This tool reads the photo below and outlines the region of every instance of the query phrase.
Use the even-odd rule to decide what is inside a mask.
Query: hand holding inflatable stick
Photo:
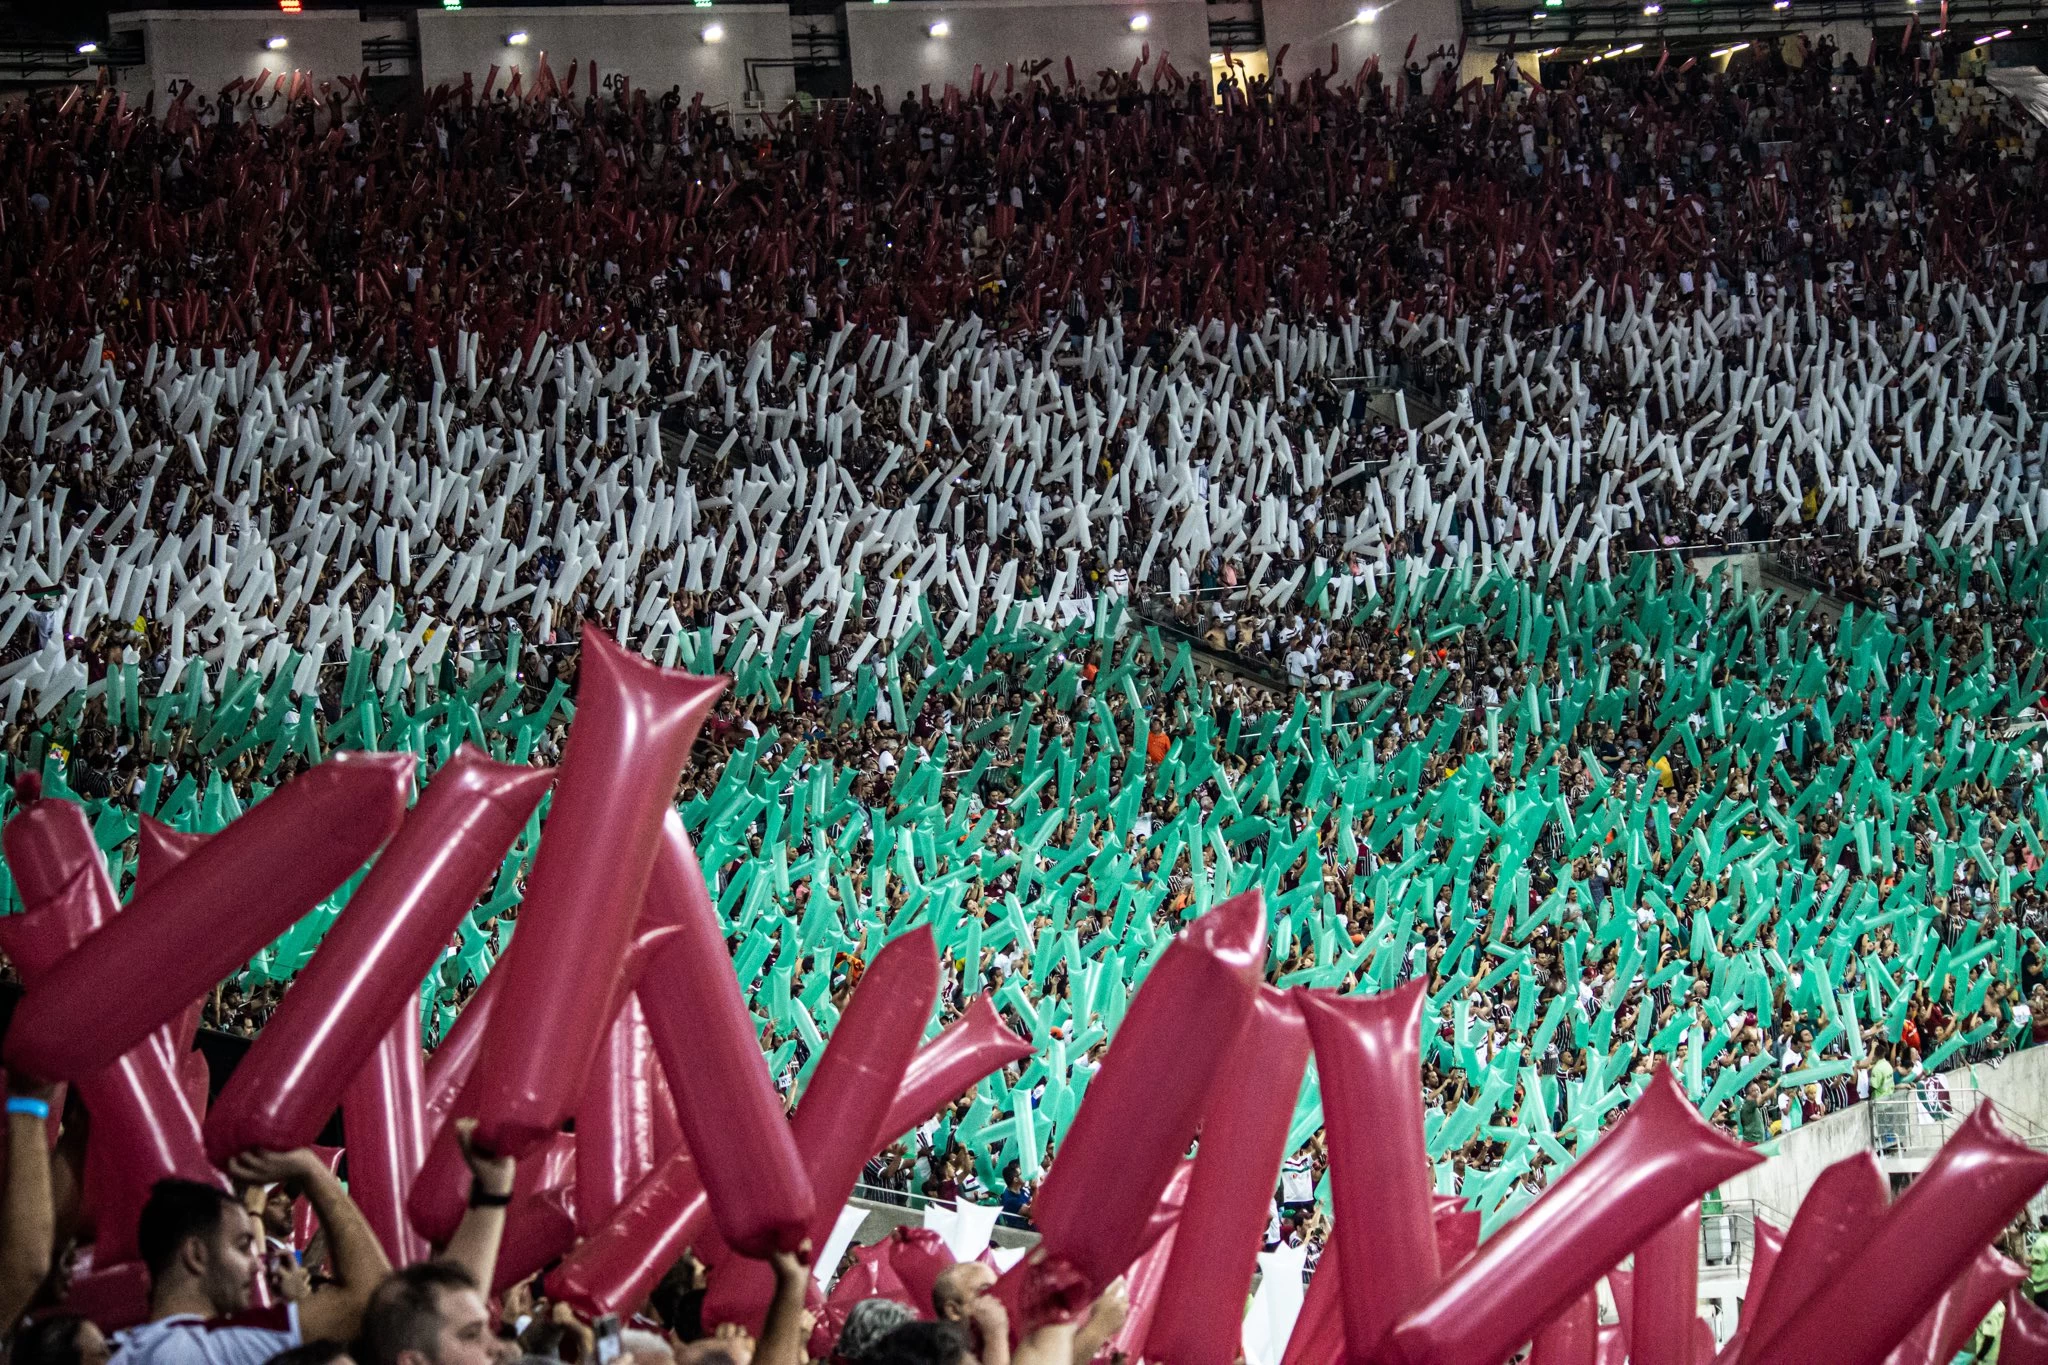
[[[154,1181],[171,1176],[219,1182],[202,1147],[198,1120],[182,1088],[165,1039],[150,1036],[106,1066],[80,1078],[77,1087],[93,1118],[87,1164],[94,1174],[97,1286],[120,1285],[124,1263],[136,1254],[136,1219]],[[76,946],[116,917],[115,893],[83,812],[74,802],[33,798],[5,828],[5,852],[24,910],[0,919],[0,944],[27,984],[41,980]]]
[[[1060,1155],[1034,1203],[1034,1217],[1043,1234],[1040,1252],[1013,1267],[993,1291],[1004,1297],[1014,1338],[1025,1340],[1045,1321],[1076,1318],[1145,1251],[1154,1210],[1199,1128],[1225,1059],[1254,1008],[1265,956],[1266,914],[1261,894],[1254,889],[1224,902],[1193,922],[1171,942],[1141,986],[1073,1122]]]
[[[601,989],[562,990],[560,982],[600,983],[615,979],[625,958],[680,779],[698,732],[727,681],[649,665],[591,626],[583,632],[578,703],[521,909],[518,933],[496,972],[507,977],[500,989],[522,1005],[517,1011],[495,1013],[473,1076],[479,1142],[490,1151],[517,1157],[558,1130],[572,1112],[613,1015],[611,994]]]
[[[1418,979],[1394,991],[1359,999],[1310,990],[1296,993],[1316,1050],[1330,1140],[1334,1235],[1343,1242],[1343,1306],[1347,1349],[1363,1360],[1402,1316],[1423,1302],[1442,1276],[1431,1199],[1429,1160],[1424,1142],[1420,1066],[1420,1032],[1425,983]]]
[[[685,1247],[709,1226],[709,1203],[687,1149],[667,1156],[635,1189],[603,1229],[583,1241],[547,1279],[547,1292],[593,1314],[627,1311],[639,1303]],[[893,1134],[909,1130],[1000,1067],[1030,1057],[1030,1044],[1004,1027],[986,995],[977,996],[965,1013],[917,1052],[899,1087],[881,1131]]]
[[[1178,1365],[1229,1365],[1242,1353],[1242,1302],[1249,1290],[1309,1053],[1309,1038],[1299,1007],[1288,993],[1261,986],[1255,1008],[1226,1062],[1207,1113],[1186,1204],[1176,1227],[1174,1245],[1145,1344],[1146,1358]],[[1143,1305],[1147,1296],[1134,1273],[1131,1288],[1133,1302]]]
[[[1392,1365],[1497,1365],[1701,1194],[1764,1159],[1706,1124],[1688,1104],[1668,1069],[1660,1067],[1641,1097],[1589,1153],[1570,1168],[1529,1207],[1448,1277],[1432,1296],[1397,1325],[1375,1354]]]
[[[726,1244],[743,1255],[762,1256],[773,1250],[792,1250],[804,1237],[817,1207],[811,1186],[760,1049],[695,854],[678,816],[670,810],[664,818],[646,896],[666,907],[683,929],[653,955],[638,993],[675,1100],[694,1172],[710,1199],[710,1211]]]
[[[806,1237],[813,1246],[823,1245],[840,1210],[852,1193],[864,1164],[886,1139],[879,1137],[894,1095],[918,1046],[937,995],[939,968],[936,944],[927,925],[884,944],[857,986],[805,1090],[790,1125],[820,1210]],[[776,1287],[772,1268],[757,1259],[714,1263],[702,1314],[707,1327],[734,1321],[759,1332]]]

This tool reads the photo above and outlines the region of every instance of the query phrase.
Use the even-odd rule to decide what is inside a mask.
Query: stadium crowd
[[[930,922],[943,950],[942,1020],[985,991],[1037,1049],[869,1165],[870,1185],[1028,1213],[1033,1190],[1156,947],[1188,917],[1251,885],[1274,907],[1272,980],[1349,988],[1427,981],[1433,1020],[1423,1077],[1438,1184],[1498,1225],[1531,1200],[1665,1061],[1712,1119],[1759,1143],[1867,1097],[1943,1104],[1937,1073],[2048,1037],[2048,879],[2041,844],[2042,395],[2048,268],[2032,125],[1981,89],[1969,48],[1926,38],[1869,57],[1761,46],[1721,71],[1619,64],[1547,91],[1508,66],[1468,87],[1426,71],[1249,82],[1218,107],[1171,72],[837,105],[744,126],[677,93],[442,91],[401,115],[355,96],[186,91],[159,113],[92,94],[22,100],[0,124],[4,186],[0,701],[9,766],[83,799],[124,884],[139,814],[209,830],[336,747],[412,748],[434,766],[466,739],[521,762],[560,756],[586,620],[657,660],[736,676],[680,793],[775,1080],[791,1100],[886,929]],[[322,1165],[253,1154],[235,1175],[310,1200],[325,1242],[309,1249],[203,1189],[166,1189],[143,1217],[155,1323],[125,1338],[121,1360],[366,1362],[594,1355],[586,1327],[544,1302],[486,1306],[497,1234],[486,1203],[448,1261],[392,1273]],[[789,1258],[758,1342],[693,1318],[700,1266],[678,1267],[627,1346],[641,1365],[793,1365],[804,1349],[804,1266]],[[839,1354],[889,1365],[1003,1355],[1000,1307],[975,1283],[922,1312],[967,1325],[849,1320]],[[443,1035],[514,933],[530,840],[456,939],[421,1005],[429,1039]],[[73,1175],[8,1182],[9,1319],[62,1298],[47,1277]],[[1328,1219],[1315,1085],[1300,1104],[1267,1238],[1319,1249]],[[257,1032],[335,914],[331,905],[214,994],[212,1027]],[[265,1242],[322,1282],[260,1336],[192,1330],[241,1309]],[[15,1351],[95,1365],[109,1348],[89,1322],[41,1317]],[[1089,1359],[1119,1324],[1118,1290],[1082,1330],[1032,1334],[1012,1356]],[[1701,574],[1678,550],[1764,551]],[[487,1194],[511,1175],[472,1153]]]
[[[917,336],[973,315],[999,331],[1121,314],[1124,334],[1162,350],[1182,325],[1365,315],[1515,316],[1524,326],[1566,321],[1580,284],[1664,286],[1667,300],[1816,282],[1839,318],[1896,319],[1920,262],[1985,298],[2048,282],[2048,244],[2032,187],[2034,130],[2003,102],[1954,117],[1947,86],[1982,83],[1982,56],[1958,35],[1839,56],[1826,41],[1793,66],[1777,44],[1756,44],[1721,74],[1704,67],[1587,69],[1559,91],[1530,86],[1511,62],[1460,90],[1450,64],[1390,81],[1378,69],[1249,83],[1221,110],[1160,60],[1148,76],[1100,72],[1096,90],[1046,71],[1005,88],[889,102],[867,91],[815,113],[739,122],[675,89],[524,98],[504,88],[435,90],[424,112],[392,114],[344,89],[274,88],[181,93],[161,112],[91,95],[23,101],[1,132],[9,171],[6,328],[30,373],[100,335],[128,365],[151,343],[290,357],[302,344],[392,372],[400,392],[423,392],[426,351],[477,331],[490,365],[544,335],[587,342],[604,360],[674,324],[691,347],[735,348],[777,327],[777,357],[819,346],[842,324],[887,332],[904,316]],[[1442,352],[1407,360],[1411,382],[1465,382]],[[1628,379],[1594,381],[1596,402],[1627,400]]]

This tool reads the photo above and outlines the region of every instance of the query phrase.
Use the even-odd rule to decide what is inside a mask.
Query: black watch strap
[[[470,1208],[502,1208],[510,1206],[513,1197],[511,1193],[495,1194],[487,1191],[478,1183],[473,1180],[468,1201]]]

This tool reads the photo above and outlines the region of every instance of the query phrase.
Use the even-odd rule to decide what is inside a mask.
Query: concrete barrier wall
[[[211,96],[237,78],[253,80],[266,71],[274,75],[304,70],[317,89],[319,82],[360,75],[363,69],[362,42],[402,29],[402,20],[364,22],[357,11],[310,11],[294,16],[273,11],[187,11],[147,10],[110,15],[108,24],[113,35],[140,31],[146,60],[138,67],[115,68],[116,88],[138,106],[154,91],[156,112],[167,109],[172,82],[192,81],[197,95]],[[287,40],[285,49],[270,49],[266,43],[277,36]]]
[[[967,92],[977,63],[1000,92],[1006,63],[1053,62],[1049,74],[1064,87],[1064,59],[1071,57],[1079,80],[1093,90],[1097,72],[1107,67],[1127,71],[1148,51],[1154,62],[1164,53],[1184,76],[1207,81],[1209,47],[1207,5],[1196,0],[1048,0],[898,0],[891,4],[849,3],[845,12],[853,83],[869,90],[879,85],[890,107],[927,86],[935,99],[949,83]],[[942,36],[931,31],[938,23],[945,27]],[[1143,15],[1142,31],[1130,26]]]
[[[1438,49],[1457,50],[1461,28],[1458,0],[1265,0],[1262,6],[1267,52],[1277,58],[1283,47],[1288,48],[1281,74],[1292,80],[1309,76],[1314,71],[1331,72],[1331,46],[1337,47],[1336,84],[1351,81],[1371,57],[1379,56],[1382,75],[1390,84],[1399,78],[1412,37],[1414,60],[1421,62]],[[1430,80],[1442,69],[1442,62],[1430,64]]]
[[[884,1239],[897,1227],[923,1227],[923,1211],[903,1205],[856,1195],[848,1205],[866,1210],[868,1215],[855,1234],[854,1242],[863,1246],[871,1245]],[[991,1244],[1000,1248],[1030,1247],[1039,1241],[1038,1233],[999,1225],[992,1231]]]
[[[1871,1148],[1871,1123],[1868,1104],[1857,1104],[1795,1131],[1781,1139],[1779,1154],[1723,1186],[1722,1194],[1731,1199],[1755,1199],[1789,1216],[1795,1212],[1820,1172],[1835,1162]],[[2048,1132],[2048,1048],[2036,1048],[2014,1054],[1992,1064],[1964,1067],[1941,1074],[1952,1092],[1976,1088],[2018,1127],[2035,1133]]]
[[[458,85],[467,72],[480,90],[490,66],[497,65],[501,89],[515,66],[530,88],[543,52],[554,75],[564,79],[572,61],[579,63],[577,94],[589,91],[584,70],[595,61],[600,80],[621,75],[654,98],[677,86],[686,102],[700,92],[708,104],[739,107],[746,87],[748,61],[779,61],[784,66],[755,68],[756,82],[770,108],[779,109],[794,90],[788,10],[784,5],[720,6],[660,5],[629,7],[523,7],[420,11],[417,18],[423,86]],[[522,46],[507,45],[506,37],[520,31],[528,37]]]
[[[1731,575],[1739,574],[1741,583],[1752,588],[1759,586],[1762,580],[1762,558],[1757,553],[1699,555],[1687,561],[1695,574],[1703,581],[1711,578],[1716,567],[1724,563],[1728,566],[1726,572]]]
[[[1790,1220],[1816,1178],[1828,1166],[1871,1148],[1871,1130],[1868,1106],[1859,1103],[1796,1130],[1780,1141],[1780,1154],[1721,1186],[1721,1194],[1729,1200],[1752,1199]]]
[[[1994,1063],[1967,1067],[1945,1074],[1949,1084],[1958,1087],[1974,1086],[1997,1105],[2000,1115],[2010,1117],[2038,1132],[2048,1132],[2048,1048],[2032,1048],[2006,1057]]]
[[[675,88],[737,110],[749,88],[774,110],[793,93],[791,24],[786,5],[639,5],[415,10],[413,15],[365,19],[360,10],[311,10],[294,16],[266,10],[135,10],[109,16],[113,32],[142,34],[145,62],[116,72],[119,88],[136,102],[156,90],[160,109],[170,81],[187,79],[208,96],[235,79],[302,69],[317,83],[363,72],[362,44],[373,38],[418,39],[418,62],[372,73],[415,77],[427,89],[471,75],[479,87],[494,64],[503,82],[516,67],[530,83],[543,51],[558,78],[580,62],[578,90],[589,89],[582,71],[594,60],[601,79],[622,75],[654,95]],[[864,88],[880,87],[891,104],[928,87],[936,98],[948,84],[968,90],[976,64],[998,91],[1007,65],[1049,61],[1054,80],[1064,87],[1066,59],[1090,90],[1104,69],[1127,71],[1142,59],[1167,57],[1182,75],[1208,84],[1212,7],[1201,0],[900,0],[886,5],[855,0],[845,8],[845,36],[852,80]],[[1348,82],[1371,57],[1397,83],[1411,37],[1417,61],[1458,44],[1459,10],[1456,0],[1264,0],[1265,51],[1291,80],[1330,68],[1334,46],[1338,79]],[[275,35],[289,40],[282,52],[265,47]],[[524,45],[505,41],[515,31],[528,34]]]

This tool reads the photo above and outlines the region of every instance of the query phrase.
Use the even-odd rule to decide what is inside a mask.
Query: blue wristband
[[[48,1120],[50,1113],[50,1107],[47,1101],[31,1096],[10,1096],[6,1102],[6,1112],[11,1115],[16,1114],[27,1115],[39,1120]]]

